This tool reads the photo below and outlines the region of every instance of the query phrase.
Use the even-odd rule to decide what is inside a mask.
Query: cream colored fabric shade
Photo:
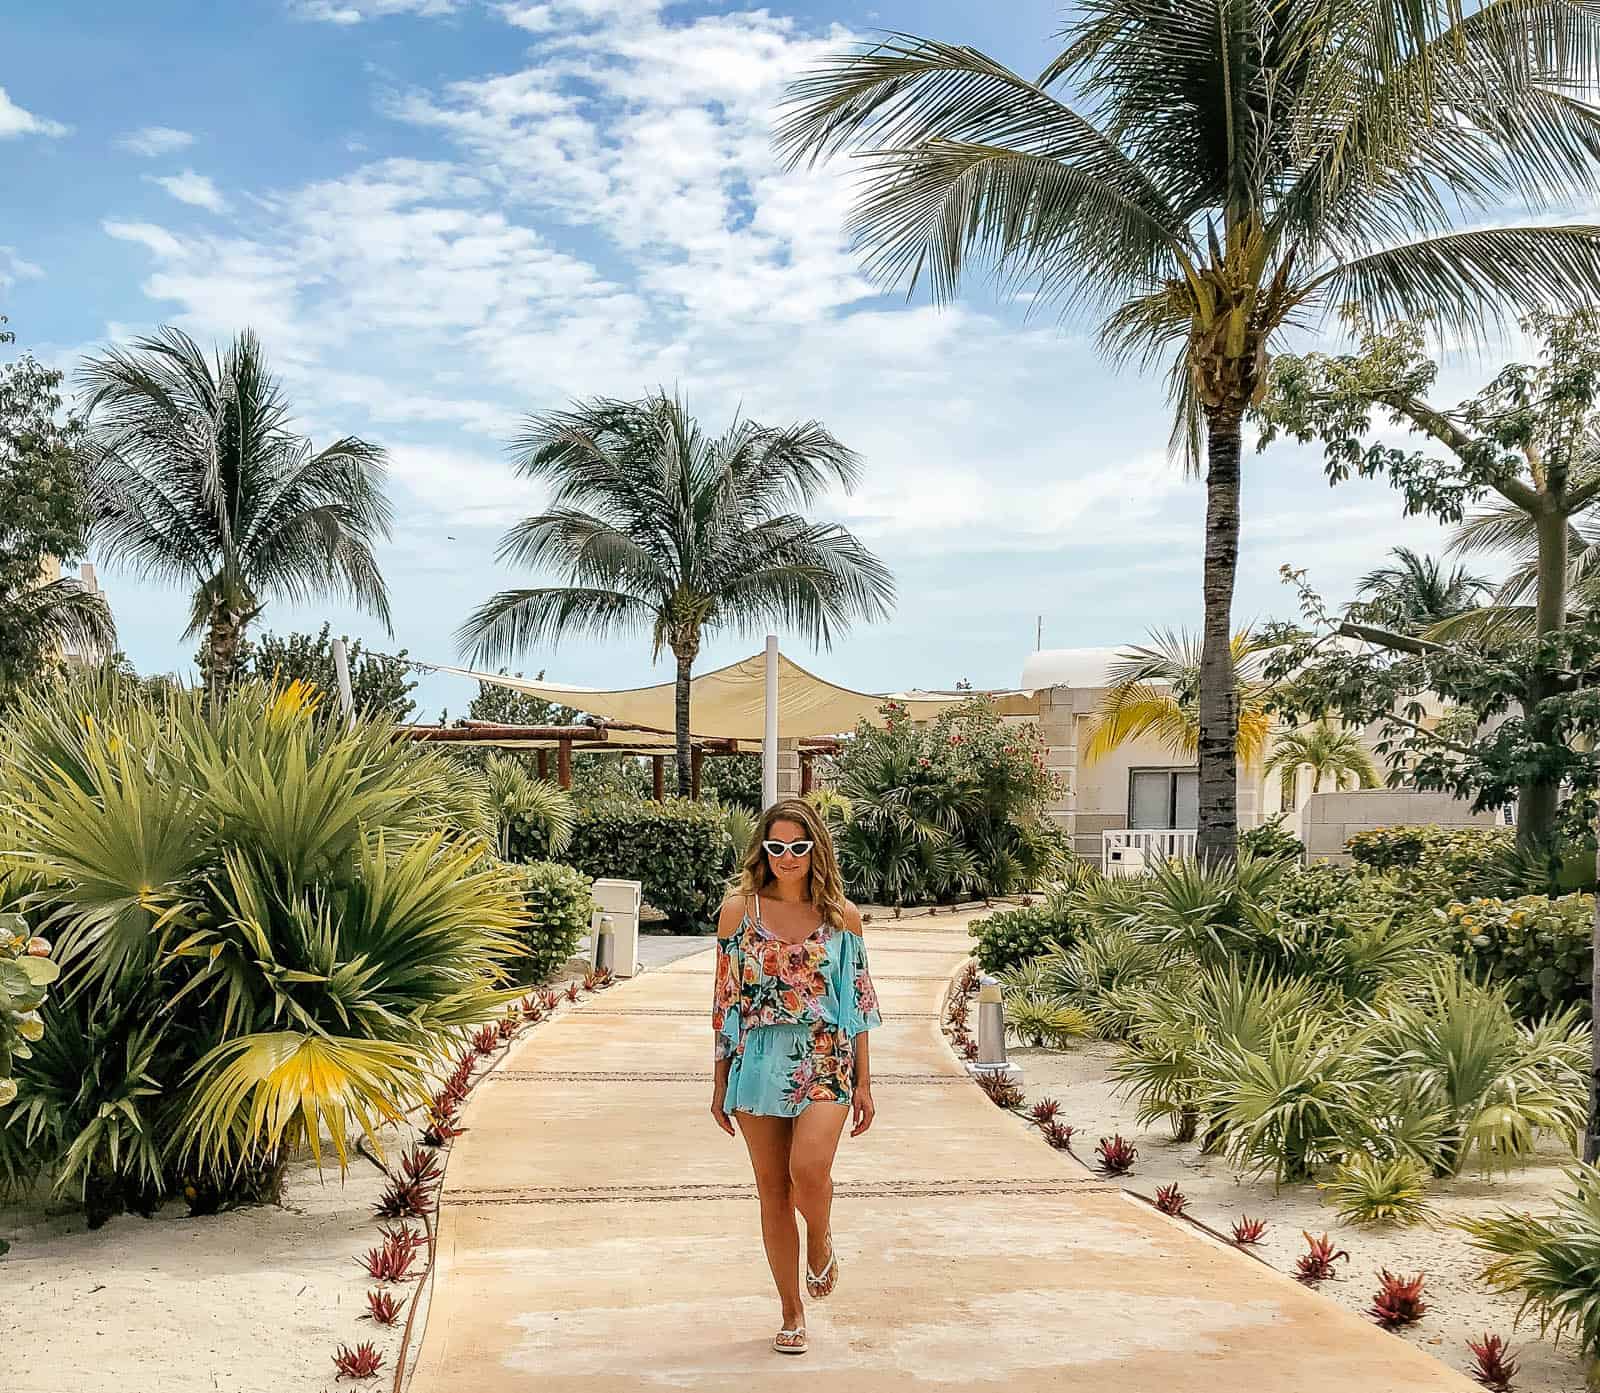
[[[904,703],[913,720],[931,720],[963,699],[956,697],[861,693],[826,682],[779,653],[779,729],[781,738],[817,738],[847,733],[862,720],[882,724],[879,708],[888,699]],[[726,738],[760,743],[764,734],[765,655],[760,654],[691,679],[691,734],[701,738]],[[437,670],[540,696],[608,721],[672,731],[675,725],[675,684],[670,682],[647,687],[608,691],[446,667]]]

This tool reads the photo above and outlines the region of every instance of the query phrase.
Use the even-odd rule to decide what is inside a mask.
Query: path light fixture
[[[1022,1082],[1022,1070],[1008,1061],[1006,1049],[1006,1030],[1002,987],[993,975],[984,974],[979,978],[978,1003],[978,1059],[966,1066],[973,1076],[999,1076],[1020,1087]]]

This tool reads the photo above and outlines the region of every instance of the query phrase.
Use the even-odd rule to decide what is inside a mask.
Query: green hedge
[[[1353,861],[1376,871],[1413,870],[1423,877],[1465,887],[1476,883],[1495,860],[1504,856],[1514,844],[1514,831],[1501,827],[1444,827],[1428,825],[1378,828],[1354,835],[1347,844]]]
[[[1514,1012],[1526,1019],[1575,1005],[1587,1012],[1590,1004],[1594,897],[1586,893],[1554,898],[1527,896],[1509,900],[1477,898],[1435,912],[1449,928],[1451,948],[1469,965],[1503,987]]]
[[[1066,895],[1056,895],[1039,904],[1000,912],[976,921],[969,928],[969,934],[977,941],[974,955],[983,971],[993,973],[1028,963],[1057,946],[1070,947],[1077,941],[1082,925],[1082,916]]]
[[[1279,814],[1265,822],[1240,834],[1238,838],[1238,850],[1240,854],[1248,854],[1260,859],[1303,861],[1305,849],[1300,839],[1285,829],[1286,814]]]
[[[519,985],[540,984],[573,955],[583,934],[588,930],[594,906],[589,879],[568,865],[539,861],[524,866],[524,891],[530,920],[521,935],[529,956],[515,960],[512,966]]]
[[[723,813],[715,805],[672,798],[664,802],[620,800],[604,800],[578,808],[571,844],[559,859],[592,880],[602,878],[636,880],[642,883],[643,900],[667,916],[670,926],[678,932],[710,931],[733,868],[732,848]],[[533,860],[513,827],[509,850],[512,860]]]

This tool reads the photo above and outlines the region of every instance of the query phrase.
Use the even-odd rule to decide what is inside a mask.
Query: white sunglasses
[[[766,852],[775,859],[787,853],[797,858],[803,857],[809,854],[814,844],[813,840],[804,839],[786,843],[776,840],[763,840],[762,845]]]

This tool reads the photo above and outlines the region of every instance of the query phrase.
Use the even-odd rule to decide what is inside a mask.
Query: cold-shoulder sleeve
[[[715,1042],[715,1060],[731,1058],[738,1052],[742,1027],[740,1012],[740,1001],[743,972],[742,933],[736,932],[731,935],[718,935],[712,1019]]]
[[[839,997],[842,1006],[843,1026],[852,1037],[880,1026],[882,1021],[877,994],[870,975],[864,939],[859,933],[846,931],[841,934]]]

